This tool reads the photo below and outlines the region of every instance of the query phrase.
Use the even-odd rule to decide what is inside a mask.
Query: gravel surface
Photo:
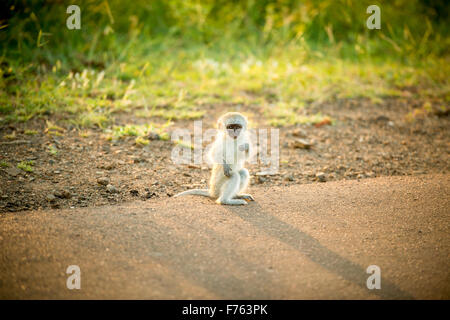
[[[166,198],[193,187],[206,187],[210,172],[206,165],[177,165],[172,162],[171,155],[174,145],[171,141],[161,141],[155,136],[149,137],[151,143],[144,147],[135,146],[135,136],[110,142],[106,140],[102,130],[91,130],[85,138],[68,125],[60,137],[46,134],[44,121],[35,120],[26,123],[0,127],[0,161],[8,166],[0,166],[0,212],[29,210],[47,208],[75,208],[119,203],[139,199]],[[319,112],[330,115],[335,124],[319,126],[305,125],[280,128],[280,169],[277,175],[255,175],[265,168],[260,165],[249,166],[253,185],[271,186],[276,185],[283,186],[344,180],[357,180],[382,176],[419,175],[429,173],[449,173],[450,123],[448,115],[429,114],[412,122],[408,120],[408,114],[418,106],[415,102],[402,99],[387,99],[381,104],[373,104],[366,100],[339,100],[335,102],[311,105],[308,110],[312,114]],[[211,107],[203,121],[203,129],[213,128],[217,117],[230,109],[240,109],[235,106]],[[267,128],[267,121],[257,106],[250,106],[241,110],[248,114],[255,128]],[[178,121],[169,129],[188,128],[193,132],[193,121]],[[144,123],[145,119],[138,119],[126,115],[116,124]],[[32,172],[27,172],[16,167],[22,161],[33,161]],[[14,143],[4,137],[15,133]],[[36,135],[26,135],[27,130],[36,130]]]
[[[155,199],[98,207],[6,213],[0,216],[0,299],[85,299],[298,299],[450,299],[450,211],[450,174],[409,177],[383,177],[370,179],[272,187],[251,186],[250,191],[257,200],[242,207],[219,206],[209,199],[201,197]],[[78,265],[81,270],[81,290],[68,290],[66,286],[68,265]],[[368,290],[366,268],[375,264],[381,269],[381,289]]]

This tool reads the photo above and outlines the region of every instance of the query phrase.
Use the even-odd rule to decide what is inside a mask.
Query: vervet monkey
[[[248,121],[243,115],[237,112],[229,112],[220,117],[217,122],[219,132],[210,150],[209,155],[211,161],[213,162],[213,166],[210,180],[209,189],[195,189],[186,191],[175,195],[175,197],[183,195],[201,195],[216,199],[216,203],[226,205],[242,205],[247,204],[247,201],[254,201],[254,198],[249,194],[242,193],[249,184],[250,176],[249,171],[244,166],[245,161],[250,157],[252,151],[250,137],[247,128]]]

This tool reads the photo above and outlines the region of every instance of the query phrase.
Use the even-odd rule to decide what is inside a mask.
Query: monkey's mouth
[[[239,135],[241,130],[242,130],[242,125],[238,124],[230,124],[226,126],[227,131],[231,138],[236,139],[237,139]]]

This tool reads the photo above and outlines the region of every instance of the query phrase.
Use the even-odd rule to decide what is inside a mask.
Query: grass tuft
[[[25,160],[27,161],[21,161],[21,162],[17,164],[17,168],[22,170],[26,172],[33,172],[34,161],[30,160]]]

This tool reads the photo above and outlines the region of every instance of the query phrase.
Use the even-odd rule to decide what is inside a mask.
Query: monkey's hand
[[[230,177],[232,173],[232,170],[230,165],[225,163],[223,164],[224,174],[226,177]]]
[[[239,146],[239,150],[242,151],[248,152],[249,150],[249,145],[250,144],[246,143],[244,144],[243,144]]]

